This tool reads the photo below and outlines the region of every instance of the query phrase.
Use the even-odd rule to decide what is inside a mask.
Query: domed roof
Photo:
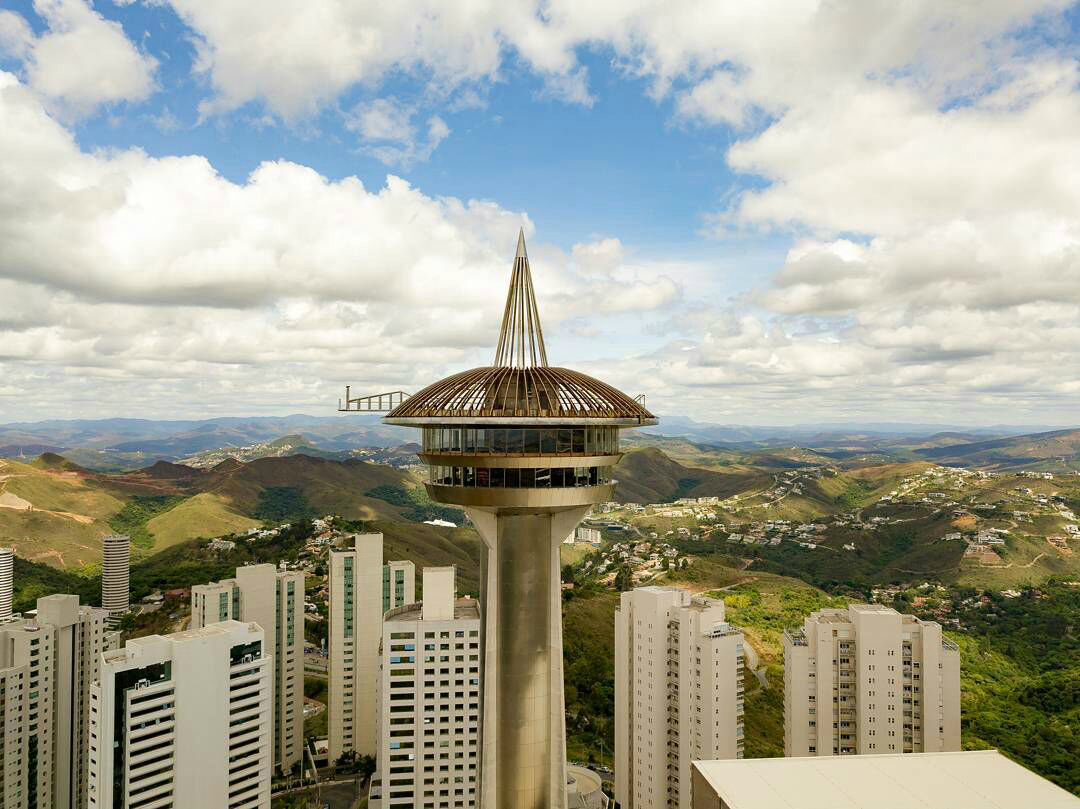
[[[385,418],[387,423],[408,423],[415,419],[432,422],[444,419],[539,419],[563,421],[581,419],[619,420],[643,424],[655,423],[656,419],[644,406],[613,387],[592,377],[569,369],[543,366],[521,367],[497,367],[477,368],[453,375],[426,387],[391,410]]]

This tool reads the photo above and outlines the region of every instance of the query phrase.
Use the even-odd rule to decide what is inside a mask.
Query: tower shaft
[[[587,513],[587,507],[530,510],[469,507],[467,511],[483,540],[481,606],[484,648],[483,721],[482,730],[481,809],[564,809],[566,805],[565,732],[561,612],[560,545]]]

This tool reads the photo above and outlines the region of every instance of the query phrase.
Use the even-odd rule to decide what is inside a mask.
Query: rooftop
[[[542,419],[568,423],[590,420],[616,421],[616,423],[653,424],[657,420],[643,405],[611,386],[585,374],[564,368],[541,366],[522,368],[494,366],[476,368],[453,375],[426,387],[390,411],[385,419],[389,423],[409,424],[421,419],[436,423],[450,419],[484,423],[489,419]]]
[[[702,761],[693,764],[729,809],[933,809],[1015,809],[1024,805],[1044,809],[1080,809],[1080,800],[1059,787],[992,750],[958,752]]]
[[[406,605],[389,610],[384,617],[385,622],[395,621],[410,622],[422,620],[423,601],[417,601],[412,604]],[[464,620],[468,619],[479,620],[480,616],[479,602],[475,599],[467,597],[463,597],[455,599],[454,620]]]

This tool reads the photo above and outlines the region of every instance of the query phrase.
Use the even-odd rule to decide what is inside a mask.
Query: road
[[[320,793],[322,801],[332,809],[352,809],[359,797],[355,782],[346,782],[323,787]]]
[[[331,809],[352,809],[361,797],[366,796],[366,787],[358,791],[355,778],[343,779],[321,785],[320,790],[320,801]],[[311,787],[303,787],[295,789],[273,793],[272,797],[302,791]]]

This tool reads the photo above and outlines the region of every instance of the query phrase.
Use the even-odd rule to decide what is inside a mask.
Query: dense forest
[[[1019,597],[1009,598],[990,591],[959,615],[966,630],[949,634],[961,646],[963,702],[962,735],[965,749],[996,748],[1076,794],[1080,794],[1080,585],[1063,582],[1050,582],[1043,586],[1023,591]]]

